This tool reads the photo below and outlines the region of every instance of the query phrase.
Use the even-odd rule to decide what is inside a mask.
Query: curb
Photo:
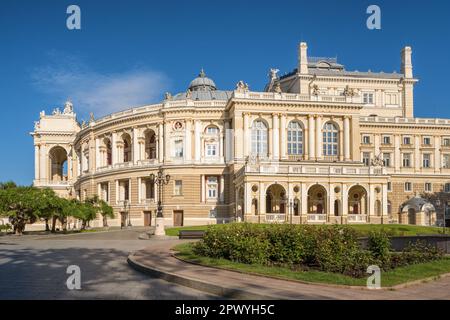
[[[175,283],[181,285],[216,295],[225,299],[250,300],[281,300],[288,299],[284,297],[264,295],[237,288],[233,289],[210,283],[187,277],[185,277],[168,272],[160,270],[154,267],[146,266],[134,260],[134,252],[128,256],[127,261],[132,268],[136,270],[147,274],[153,277],[159,278],[169,282]]]

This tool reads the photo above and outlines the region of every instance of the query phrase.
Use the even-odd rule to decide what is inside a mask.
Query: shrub
[[[373,257],[374,259],[378,260],[378,265],[384,269],[388,268],[390,264],[391,250],[391,242],[386,232],[381,230],[377,231],[370,231],[368,238],[368,249]]]

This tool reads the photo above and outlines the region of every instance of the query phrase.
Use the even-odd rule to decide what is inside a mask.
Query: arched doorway
[[[49,153],[50,165],[50,181],[55,182],[67,181],[67,152],[64,148],[60,146],[56,146],[51,149]]]
[[[325,188],[323,186],[319,185],[313,185],[308,191],[308,213],[311,214],[324,214],[327,212],[326,207],[327,192]]]
[[[156,159],[156,135],[154,131],[150,129],[145,132],[145,159]]]
[[[349,214],[358,215],[366,215],[367,213],[367,193],[364,187],[358,185],[351,187],[348,193],[348,212]]]
[[[416,223],[416,210],[413,208],[409,208],[408,211],[408,224],[413,225],[417,224]]]
[[[124,163],[131,162],[132,160],[132,147],[131,138],[129,134],[126,133],[122,135],[123,145],[123,161]]]
[[[277,184],[273,184],[267,189],[266,194],[266,213],[280,213],[285,214],[286,212],[285,207],[286,209],[286,195],[285,190],[281,185]]]

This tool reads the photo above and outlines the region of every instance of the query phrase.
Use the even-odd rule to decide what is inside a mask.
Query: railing
[[[364,117],[360,117],[360,122],[364,122],[397,123],[402,124],[424,124],[445,125],[450,125],[450,119],[428,118],[412,118],[390,117],[378,117],[362,116]]]
[[[280,173],[284,174],[288,173],[293,174],[301,174],[328,175],[381,175],[386,174],[386,168],[367,167],[357,166],[353,167],[349,166],[344,166],[310,165],[301,165],[295,166],[272,164],[263,164],[259,165],[246,165],[245,172],[250,173],[263,173],[267,174]]]
[[[286,214],[269,213],[271,214],[266,214],[265,217],[266,222],[275,223],[282,223],[286,221]]]
[[[326,214],[308,214],[307,216],[308,222],[326,222]]]
[[[157,159],[147,159],[143,160],[138,160],[137,163],[139,165],[145,166],[148,165],[152,165],[156,163],[157,161]]]
[[[366,215],[358,214],[348,214],[347,216],[347,220],[348,222],[363,223],[367,222],[367,217]]]

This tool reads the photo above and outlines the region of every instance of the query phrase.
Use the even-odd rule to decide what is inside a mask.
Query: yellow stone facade
[[[203,71],[191,83],[187,91],[173,96],[167,92],[162,103],[134,108],[78,124],[71,102],[49,115],[42,112],[32,134],[35,146],[35,187],[52,187],[61,195],[83,199],[97,194],[113,206],[117,216],[110,224],[155,225],[158,188],[150,183],[149,176],[161,169],[171,177],[163,192],[165,225],[201,225],[234,221],[312,223],[408,223],[434,225],[442,223],[450,189],[450,120],[417,118],[413,116],[413,87],[418,80],[413,77],[412,50],[408,46],[401,51],[401,69],[399,73],[384,73],[347,71],[336,59],[308,57],[306,42],[298,46],[298,67],[290,73],[280,76],[275,68],[270,70],[268,84],[263,92],[251,91],[245,82],[239,81],[233,91],[219,90]],[[420,196],[430,203],[415,202]],[[100,217],[93,225],[102,225]]]

